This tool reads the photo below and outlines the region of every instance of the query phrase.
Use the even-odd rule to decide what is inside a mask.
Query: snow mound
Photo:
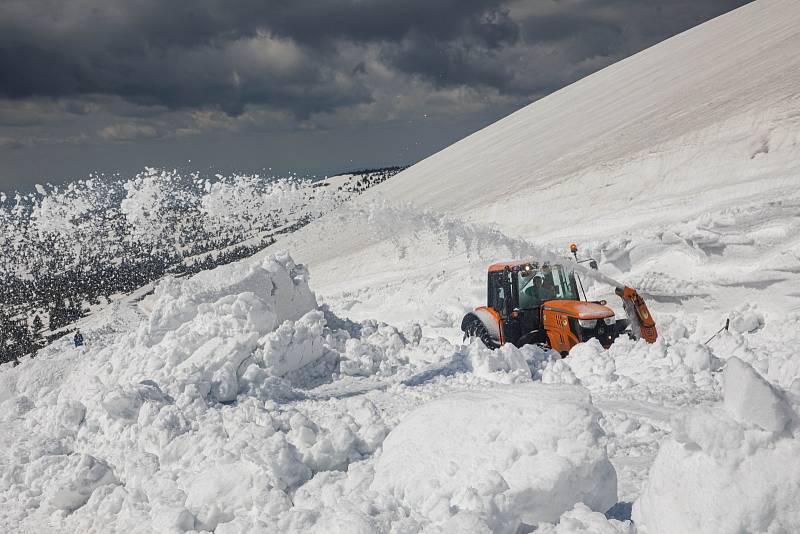
[[[636,530],[630,521],[621,521],[613,519],[607,519],[604,514],[593,511],[583,503],[577,503],[573,509],[562,514],[558,524],[540,523],[536,531],[537,534],[635,534]]]
[[[554,521],[577,502],[584,502],[593,509],[604,511],[617,502],[616,474],[607,457],[598,420],[599,414],[592,404],[588,392],[582,388],[528,383],[489,390],[457,393],[428,403],[405,418],[384,441],[382,453],[376,464],[372,490],[389,492],[419,515],[434,523],[451,522],[458,513],[466,513],[490,532],[515,532],[522,523],[534,525],[541,521]]]
[[[134,352],[142,355],[136,360],[147,363],[125,365],[128,380],[137,382],[146,379],[175,386],[193,384],[220,401],[233,401],[243,385],[239,383],[246,364],[256,361],[276,377],[311,363],[323,355],[319,339],[324,323],[314,295],[308,287],[308,274],[303,266],[295,264],[287,253],[277,254],[254,265],[239,263],[204,272],[187,280],[168,278],[159,283],[148,303],[151,308],[150,314],[138,330]]]
[[[724,403],[710,407],[698,407],[678,415],[673,419],[673,437],[663,444],[653,465],[641,496],[634,505],[633,518],[641,532],[652,534],[686,533],[797,532],[800,527],[800,467],[795,460],[800,453],[800,432],[796,423],[797,417],[785,394],[765,381],[753,368],[734,357],[729,360],[724,373]]]
[[[467,350],[467,362],[469,370],[477,376],[493,381],[507,384],[511,383],[530,382],[533,373],[542,365],[554,358],[561,358],[552,351],[545,350],[535,346],[525,346],[518,348],[511,344],[506,344],[495,350],[491,350],[485,347],[482,342],[476,340],[471,343]]]
[[[59,472],[55,479],[50,482],[45,494],[47,499],[53,507],[70,512],[84,505],[94,490],[102,486],[118,483],[109,466],[103,461],[86,454],[76,454],[68,457],[65,468]]]
[[[743,362],[738,358],[732,357],[727,362],[724,372],[724,406],[739,423],[757,426],[767,431],[780,432],[784,430],[789,422],[793,413],[791,408],[781,393],[760,376],[752,367]]]

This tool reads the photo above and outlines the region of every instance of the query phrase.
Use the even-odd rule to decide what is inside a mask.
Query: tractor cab
[[[550,301],[579,301],[574,274],[567,274],[561,265],[541,265],[535,262],[517,262],[505,264],[494,264],[489,267],[488,278],[488,293],[487,306],[498,313],[502,319],[504,340],[517,340],[516,345],[531,343],[544,342],[541,313],[544,303]]]

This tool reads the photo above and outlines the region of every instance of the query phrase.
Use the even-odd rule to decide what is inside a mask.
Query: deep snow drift
[[[721,534],[743,532],[794,532],[800,523],[800,467],[796,462],[800,449],[800,430],[797,413],[792,406],[800,407],[800,398],[789,399],[786,393],[772,386],[748,365],[734,357],[728,361],[723,374],[724,402],[722,406],[700,407],[677,415],[673,423],[673,437],[662,445],[640,499],[634,506],[634,519],[645,532],[670,534],[697,531],[698,525],[713,525],[713,531]],[[736,503],[736,506],[720,506],[720,503]]]
[[[710,350],[681,322],[664,320],[658,344],[621,340],[606,352],[596,341],[577,346],[566,360],[536,347],[488,349],[477,343],[466,346],[424,336],[417,325],[400,329],[372,321],[357,323],[339,318],[317,302],[308,285],[308,271],[284,253],[254,264],[236,263],[184,280],[166,278],[143,300],[94,318],[84,327],[89,347],[74,350],[65,339],[18,367],[0,367],[0,469],[0,525],[11,531],[242,532],[518,532],[538,527],[540,532],[737,532],[796,527],[797,472],[786,468],[798,451],[796,390],[800,379],[795,373],[790,392],[769,383],[743,360]],[[758,345],[772,321],[752,314],[738,316],[734,325],[755,327],[755,332],[721,334],[721,346],[740,346],[744,355]],[[625,518],[607,519],[601,512],[627,507],[643,491],[634,508],[635,525]],[[658,454],[649,477],[646,469]]]
[[[587,391],[579,387],[523,384],[484,391],[454,394],[429,403],[410,414],[385,440],[382,454],[376,465],[372,489],[392,494],[433,521],[456,522],[470,520],[474,526],[500,533],[515,533],[521,524],[535,525],[544,521],[554,521],[577,502],[584,502],[596,510],[607,510],[617,502],[616,474],[600,441],[604,434],[598,423],[599,412],[593,407]]]
[[[107,532],[467,532],[616,533],[798,531],[796,468],[800,374],[800,152],[796,89],[800,84],[800,3],[761,0],[653,48],[530,106],[424,162],[289,236],[259,256],[186,280],[165,278],[148,297],[123,301],[82,323],[89,347],[76,353],[65,338],[18,367],[0,366],[0,526],[12,531]],[[487,264],[512,257],[558,258],[574,238],[605,273],[642,291],[657,321],[660,337],[654,345],[622,338],[607,351],[594,341],[577,346],[565,360],[537,347],[488,349],[463,343],[458,326],[464,311],[484,302]],[[587,296],[617,304],[609,285],[587,280]],[[729,317],[731,328],[706,343]]]

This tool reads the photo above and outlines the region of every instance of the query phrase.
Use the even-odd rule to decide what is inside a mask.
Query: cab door
[[[540,319],[541,307],[537,299],[531,294],[524,294],[525,289],[531,281],[534,271],[519,271],[512,274],[512,290],[515,296],[515,307],[512,311],[512,316],[514,323],[516,346],[527,344],[545,342],[541,329],[541,323]]]
[[[488,295],[488,306],[495,310],[500,316],[503,332],[504,341],[514,343],[516,339],[515,334],[516,330],[514,324],[513,311],[515,307],[512,279],[512,272],[507,268],[502,271],[489,272]]]

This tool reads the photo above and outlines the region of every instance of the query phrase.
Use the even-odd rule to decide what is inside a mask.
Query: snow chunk
[[[281,253],[255,264],[237,263],[202,272],[186,281],[167,277],[159,283],[147,303],[153,309],[138,330],[134,347],[138,363],[120,366],[128,380],[146,376],[168,386],[172,392],[190,389],[210,393],[214,399],[225,402],[233,401],[247,384],[240,384],[240,379],[252,362],[275,366],[271,374],[279,375],[311,362],[321,354],[323,349],[322,331],[325,325],[322,313],[316,310],[316,300],[308,285],[308,273],[302,265],[295,264],[288,254]],[[105,405],[119,419],[134,419],[138,408],[135,396],[127,396]],[[263,377],[250,377],[262,381]]]
[[[735,332],[740,333],[751,333],[756,331],[765,326],[765,319],[763,315],[753,307],[749,305],[746,305],[742,308],[734,311],[731,316],[730,323],[730,329]]]
[[[598,340],[593,338],[587,342],[576,345],[570,352],[569,356],[565,361],[575,375],[583,385],[590,386],[615,382],[618,378],[614,359],[608,351],[602,347]]]
[[[323,313],[318,310],[312,310],[296,321],[286,321],[275,331],[267,334],[263,350],[257,351],[256,359],[261,359],[264,365],[273,376],[282,376],[289,372],[300,368],[321,358],[325,350],[322,334],[326,323]]]
[[[0,403],[0,421],[9,421],[23,416],[27,413],[34,409],[35,406],[32,400],[26,396],[22,395],[20,396],[12,397]]]
[[[664,534],[704,533],[715,534],[733,534],[743,532],[796,532],[800,530],[800,471],[796,459],[800,452],[800,444],[795,440],[782,439],[770,447],[760,447],[751,455],[742,454],[738,465],[722,464],[701,449],[686,446],[673,440],[664,443],[650,471],[650,477],[633,509],[633,519],[642,531]]]
[[[465,512],[477,516],[494,532],[515,532],[522,522],[532,526],[541,521],[553,521],[577,502],[583,501],[593,509],[604,511],[617,501],[616,474],[600,442],[603,433],[598,424],[598,415],[586,390],[578,387],[530,383],[483,391],[463,392],[439,399],[421,407],[401,422],[384,441],[383,452],[376,465],[372,490],[391,493],[420,514],[437,523],[453,520],[455,514]]]
[[[536,531],[537,534],[633,534],[637,531],[630,521],[620,521],[613,519],[607,519],[603,513],[593,511],[583,503],[577,503],[573,509],[564,513],[561,517],[557,525],[541,522]]]
[[[699,533],[732,534],[742,532],[796,532],[800,530],[800,468],[796,461],[800,451],[800,440],[788,433],[787,428],[797,434],[791,422],[796,417],[784,394],[765,381],[748,365],[734,357],[729,359],[724,374],[724,402],[722,406],[700,407],[680,414],[673,419],[673,438],[663,444],[650,471],[650,477],[633,508],[633,519],[642,531],[663,534],[692,532]]]
[[[61,471],[49,487],[46,493],[47,499],[52,506],[59,509],[71,512],[85,505],[94,490],[105,485],[119,483],[108,464],[101,460],[86,454],[71,456],[66,467]]]
[[[467,353],[469,367],[475,375],[501,382],[509,383],[529,381],[531,377],[531,370],[523,353],[520,349],[509,343],[502,346],[496,350],[487,349],[480,341],[475,341],[469,347]]]
[[[101,404],[110,417],[130,423],[136,421],[139,416],[139,411],[144,402],[149,401],[160,403],[165,403],[173,401],[169,397],[165,395],[156,384],[148,381],[136,385],[123,387],[117,386],[106,393]]]
[[[194,512],[198,521],[198,528],[202,530],[214,531],[220,523],[231,521],[237,511],[247,511],[251,506],[259,491],[267,491],[253,479],[258,476],[253,468],[239,464],[216,465],[204,470],[196,475],[188,486],[186,505],[187,509]]]
[[[783,431],[791,418],[792,411],[781,393],[760,376],[752,367],[735,356],[728,360],[723,374],[724,388],[724,405],[737,421],[743,424],[752,424],[769,431],[778,432]]]
[[[399,366],[409,363],[409,352],[420,353],[419,348],[421,332],[412,327],[408,337],[411,342],[395,327],[374,321],[363,321],[360,326],[361,330],[360,337],[350,338],[344,341],[342,358],[339,365],[339,372],[344,375],[355,376],[369,376],[377,374],[387,376],[394,374]]]

